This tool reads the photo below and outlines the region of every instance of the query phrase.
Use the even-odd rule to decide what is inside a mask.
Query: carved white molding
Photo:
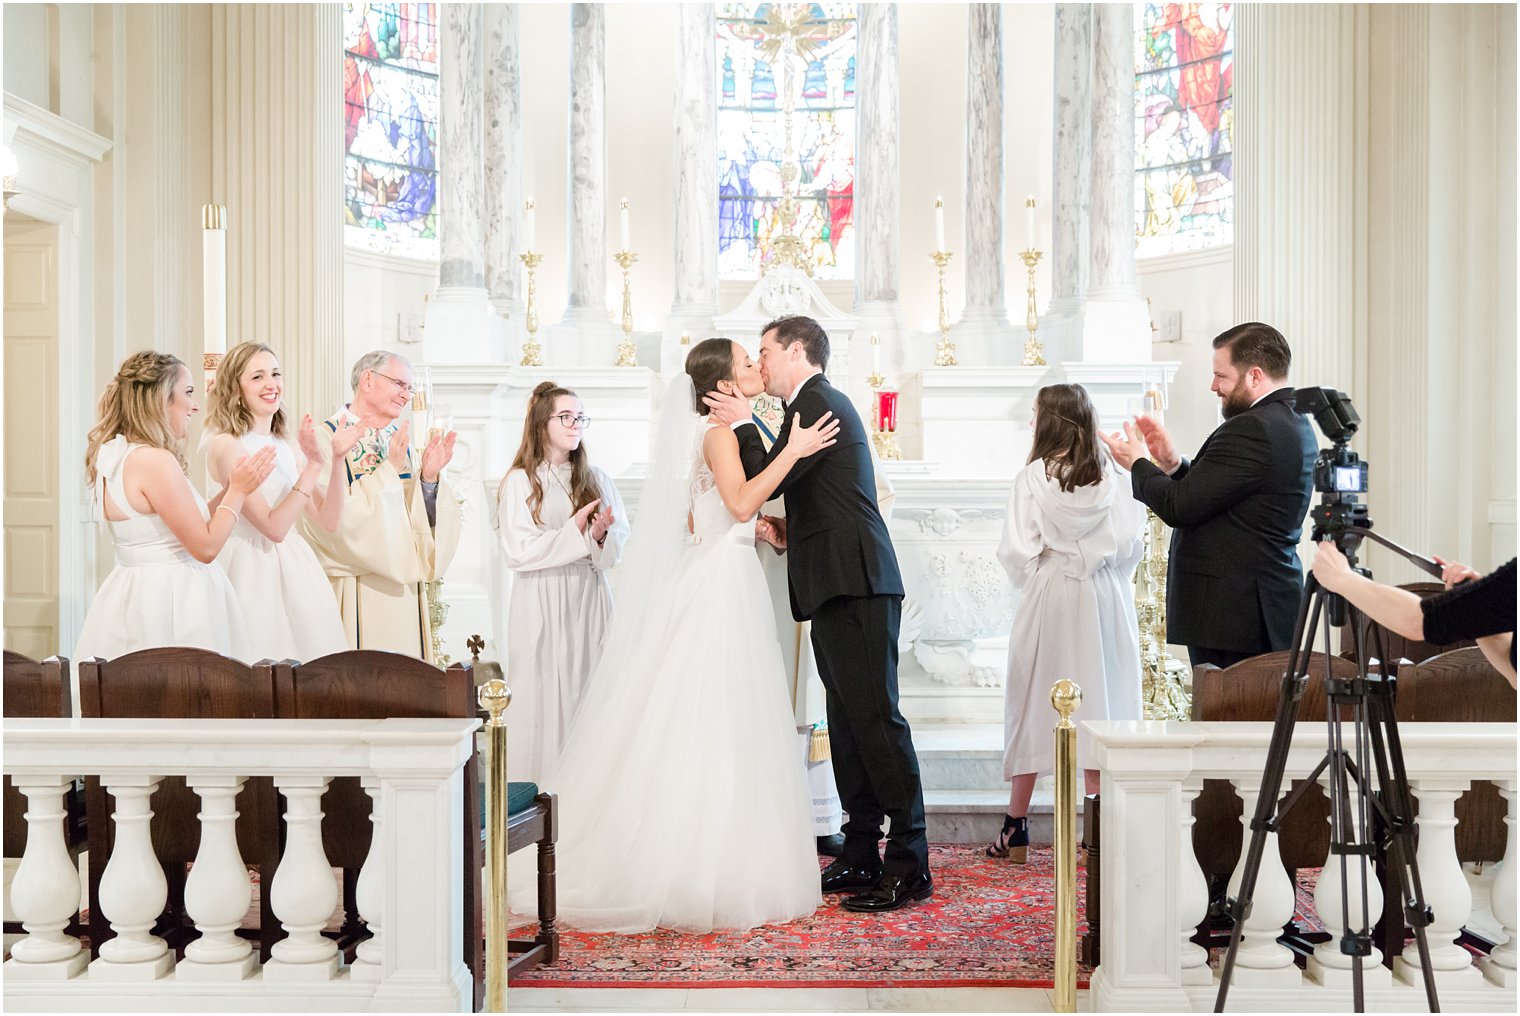
[[[722,334],[746,336],[757,332],[765,323],[782,316],[805,315],[816,319],[828,332],[841,334],[854,330],[855,318],[840,312],[809,275],[794,266],[783,264],[772,268],[757,282],[743,302],[731,312],[720,315],[714,320],[715,329]]]

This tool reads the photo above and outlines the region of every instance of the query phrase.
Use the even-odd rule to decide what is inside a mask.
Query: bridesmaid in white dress
[[[1096,412],[1085,389],[1073,383],[1042,387],[1036,396],[1033,446],[1025,468],[1014,478],[998,557],[1021,594],[1012,627],[1006,688],[1004,778],[1011,781],[1009,809],[999,835],[986,854],[1023,863],[1027,857],[1027,809],[1037,775],[1052,770],[1054,750],[1049,701],[1050,687],[1061,678],[1075,679],[1083,688],[1083,702],[1074,720],[1136,720],[1141,718],[1141,681],[1137,621],[1131,581],[1141,553],[1145,510],[1133,497],[1127,476],[1119,473],[1098,440]],[[1076,763],[1084,769],[1087,794],[1097,793],[1099,772],[1090,766],[1088,738],[1078,735]]]
[[[554,766],[599,656],[613,599],[606,572],[618,564],[629,529],[622,500],[608,473],[590,464],[582,439],[590,422],[576,393],[548,381],[539,384],[528,402],[521,445],[498,491],[497,527],[506,563],[513,573],[508,605],[506,653],[507,673],[513,676],[513,736],[508,740],[509,770],[515,780],[537,781]]]
[[[239,457],[269,448],[275,453],[275,470],[244,503],[242,516],[218,559],[239,597],[254,657],[308,661],[346,649],[343,625],[332,586],[310,545],[292,527],[303,510],[328,533],[337,529],[343,505],[345,457],[360,436],[358,425],[345,425],[332,434],[331,475],[325,485],[317,483],[323,464],[311,415],[304,416],[299,433],[301,452],[292,447],[283,400],[283,373],[275,353],[266,345],[246,341],[226,352],[219,370],[219,382],[210,394],[207,427],[208,466],[213,480],[222,483]],[[324,497],[323,489],[337,494]]]
[[[275,465],[273,449],[239,457],[230,470],[230,483],[209,505],[187,479],[184,446],[196,407],[192,375],[182,362],[171,355],[147,351],[128,356],[100,399],[99,420],[90,433],[85,463],[97,514],[113,541],[117,563],[91,602],[74,655],[76,660],[113,658],[153,647],[197,647],[247,661],[252,656],[237,597],[215,558],[234,529],[247,496],[266,480]]]

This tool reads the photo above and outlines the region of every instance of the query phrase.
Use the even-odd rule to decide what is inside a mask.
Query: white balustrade
[[[99,911],[110,923],[115,935],[101,944],[98,959],[92,964],[91,977],[138,980],[162,977],[175,963],[163,939],[150,933],[167,901],[167,880],[153,849],[150,832],[151,796],[159,786],[159,776],[125,775],[102,783],[116,802],[112,818],[116,829],[114,847],[98,886]]]
[[[1499,866],[1491,891],[1491,904],[1494,915],[1500,922],[1507,941],[1494,948],[1482,965],[1485,977],[1495,984],[1505,988],[1514,989],[1517,983],[1516,965],[1517,957],[1517,882],[1516,874],[1517,840],[1517,822],[1515,811],[1517,784],[1514,780],[1499,782],[1500,792],[1507,802],[1507,813],[1505,818],[1507,837],[1504,859]]]
[[[1180,867],[1179,915],[1181,922],[1181,961],[1183,984],[1208,984],[1212,977],[1209,967],[1207,950],[1190,940],[1208,914],[1209,898],[1207,881],[1197,860],[1193,844],[1194,817],[1191,803],[1196,800],[1202,788],[1202,778],[1190,778],[1183,781],[1180,805],[1182,827],[1179,839]]]
[[[66,844],[63,822],[67,815],[62,800],[74,783],[71,777],[49,774],[18,781],[17,788],[27,799],[26,821],[28,830],[25,850],[10,893],[11,908],[22,921],[26,936],[11,946],[11,961],[5,965],[6,978],[61,980],[75,976],[87,965],[88,957],[77,939],[63,932],[79,909],[81,887],[80,876]]]
[[[1314,897],[1316,911],[1331,939],[1317,945],[1306,966],[1306,973],[1320,984],[1340,989],[1348,999],[1353,983],[1353,957],[1343,954],[1340,947],[1341,937],[1346,930],[1348,917],[1352,928],[1365,928],[1369,935],[1382,913],[1384,898],[1381,886],[1374,871],[1362,867],[1357,856],[1335,854],[1332,845],[1315,886]],[[1382,965],[1382,952],[1374,945],[1370,955],[1362,958],[1363,985],[1367,987],[1388,987],[1391,983],[1391,972]],[[1323,776],[1319,781],[1329,797],[1331,790],[1329,778]],[[1355,800],[1353,784],[1349,789]]]
[[[1242,796],[1247,839],[1271,733],[1271,723],[1088,722],[1084,724],[1103,776],[1102,964],[1091,975],[1093,1011],[1212,1011],[1218,987],[1218,969],[1203,967],[1187,940],[1202,913],[1197,901],[1190,806],[1203,779],[1229,779]],[[1441,1004],[1445,1011],[1516,1011],[1515,775],[1516,726],[1512,723],[1408,724],[1399,727],[1406,767],[1419,807],[1418,863],[1426,899],[1436,916],[1429,935]],[[1294,912],[1295,894],[1280,859],[1275,834],[1269,836],[1228,999],[1229,1011],[1348,1011],[1351,1007],[1351,958],[1339,955],[1339,939],[1344,923],[1339,855],[1329,856],[1315,889],[1315,909],[1333,938],[1309,957],[1307,972],[1299,970],[1275,938]],[[1495,781],[1509,803],[1507,848],[1492,889],[1493,913],[1510,938],[1478,966],[1456,939],[1472,913],[1473,895],[1456,857],[1454,801],[1475,781]],[[1397,977],[1380,964],[1378,953],[1363,960],[1367,1010],[1424,1010],[1425,998],[1412,947],[1396,959]],[[1296,726],[1285,767],[1283,787],[1308,776],[1325,753],[1325,724],[1313,721]],[[1361,923],[1361,859],[1351,857],[1347,866],[1352,924]],[[1375,877],[1367,884],[1367,907],[1375,919],[1383,904]]]
[[[4,771],[28,799],[26,850],[11,887],[11,905],[26,930],[4,965],[4,1008],[18,1011],[161,1010],[470,1011],[473,989],[462,943],[463,825],[462,767],[474,747],[476,721],[464,719],[175,721],[174,720],[4,720]],[[343,969],[335,944],[320,934],[337,905],[338,888],[323,850],[321,796],[332,777],[357,776],[374,801],[372,848],[361,871],[358,905],[376,936],[361,945],[353,971]],[[252,884],[235,835],[238,794],[250,776],[270,776],[285,799],[286,840],[279,866],[266,886],[272,909],[288,933],[265,965],[237,931],[249,908]],[[67,928],[79,905],[80,877],[64,840],[62,799],[76,774],[97,776],[114,802],[114,847],[102,873],[98,908],[115,932],[93,964]],[[153,792],[170,775],[180,776],[200,796],[200,846],[185,886],[185,909],[200,933],[180,963],[153,930],[167,899],[167,882],[149,836]]]
[[[188,945],[177,975],[182,978],[205,979],[240,979],[251,974],[255,965],[250,943],[235,934],[249,908],[253,886],[236,841],[236,797],[246,781],[238,776],[200,776],[188,785],[203,801],[198,817],[202,827],[198,851],[185,885],[185,909],[202,935]]]

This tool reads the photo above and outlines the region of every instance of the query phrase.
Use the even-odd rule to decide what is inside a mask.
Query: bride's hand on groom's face
[[[750,420],[752,414],[749,401],[742,397],[715,390],[703,396],[703,401],[709,408],[710,418],[730,427],[734,423]]]

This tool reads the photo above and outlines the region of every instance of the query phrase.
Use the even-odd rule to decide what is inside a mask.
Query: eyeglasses
[[[413,390],[412,384],[403,382],[377,371],[370,371],[395,385],[399,392],[406,395],[410,395]]]
[[[568,412],[564,412],[553,416],[566,429],[570,429],[574,427],[578,427],[583,430],[587,430],[591,426],[592,420],[588,417],[584,415],[575,415]]]

